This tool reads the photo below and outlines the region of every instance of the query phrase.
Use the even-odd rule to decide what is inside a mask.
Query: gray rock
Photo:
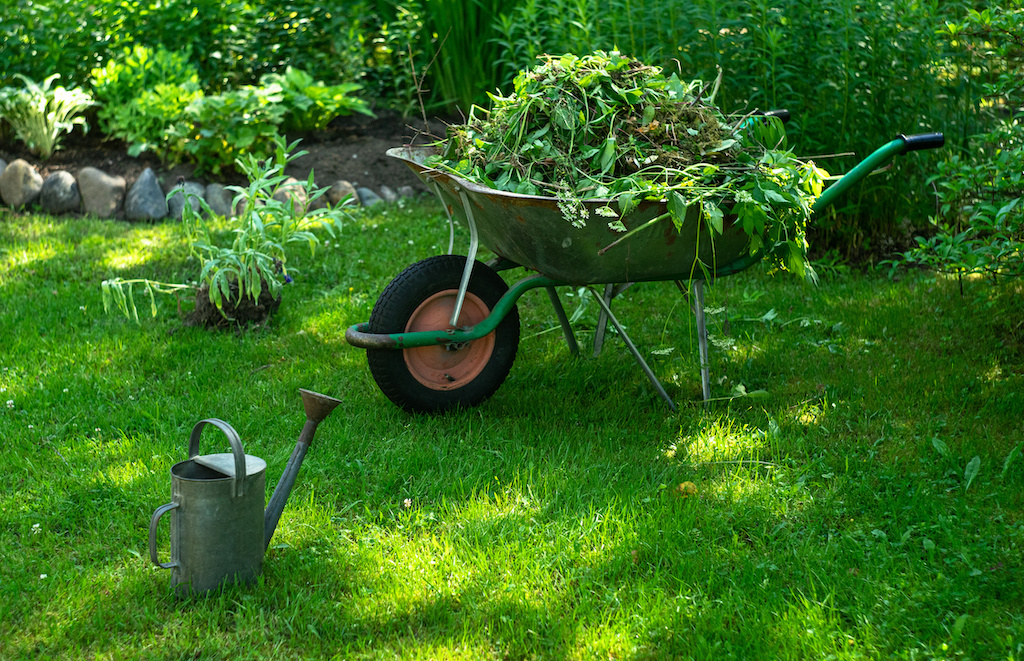
[[[207,186],[205,192],[205,199],[212,212],[218,216],[229,217],[234,215],[232,207],[233,196],[231,191],[226,189],[222,184],[213,183]]]
[[[390,187],[386,185],[381,185],[379,192],[380,197],[386,202],[391,203],[397,202],[399,198],[398,194],[395,190]]]
[[[46,211],[52,213],[62,213],[79,211],[82,205],[82,200],[77,181],[69,171],[59,170],[49,175],[44,181],[40,193],[40,205]]]
[[[82,199],[84,211],[100,218],[108,218],[112,217],[123,209],[126,186],[126,181],[122,176],[109,175],[98,169],[91,167],[85,167],[79,172],[78,181],[79,188]]]
[[[41,175],[27,162],[22,159],[16,159],[7,166],[0,175],[0,198],[11,207],[21,207],[34,201],[39,195],[43,182]]]
[[[309,201],[307,208],[307,213],[313,211],[321,209],[327,208],[327,204],[326,195],[321,195]]]
[[[305,188],[301,186],[299,181],[293,177],[289,177],[278,187],[272,198],[288,206],[289,202],[293,203],[296,214],[300,216],[305,214],[308,203],[308,197]]]
[[[174,186],[174,188],[169,192],[173,193],[167,199],[169,217],[178,220],[182,219],[186,202],[196,214],[200,213],[202,208],[198,199],[203,199],[205,192],[205,187],[201,184],[194,182],[184,182]]]
[[[154,172],[151,168],[146,168],[133,185],[127,195],[125,203],[125,213],[127,218],[131,220],[155,220],[165,218],[168,213],[168,205],[161,187]]]
[[[347,199],[347,204],[359,205],[359,199],[355,187],[349,182],[344,180],[340,180],[332,184],[325,196],[330,207],[337,206]]]
[[[361,187],[357,187],[356,192],[359,200],[362,206],[367,207],[371,207],[377,204],[383,203],[384,201],[379,195],[369,188]]]
[[[416,193],[415,189],[411,186],[407,185],[402,185],[397,190],[398,195],[403,198],[415,197]]]

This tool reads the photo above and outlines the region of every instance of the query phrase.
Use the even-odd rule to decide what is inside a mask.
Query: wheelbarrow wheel
[[[398,349],[369,349],[367,354],[370,371],[382,392],[394,403],[407,411],[437,413],[460,407],[473,407],[483,402],[499,388],[509,373],[517,352],[520,330],[518,311],[514,305],[494,331],[485,337],[465,343]],[[465,256],[443,255],[426,259],[410,266],[389,283],[377,301],[369,319],[368,330],[372,333],[410,332],[451,328],[450,322],[466,260]],[[485,318],[509,288],[498,274],[482,263],[475,262],[458,323],[459,327],[474,326]]]

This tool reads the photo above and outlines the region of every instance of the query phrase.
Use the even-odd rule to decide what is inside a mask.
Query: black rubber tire
[[[481,343],[475,351],[487,351],[481,347],[491,346],[482,370],[462,383],[430,388],[419,380],[410,363],[416,349],[399,350],[377,349],[366,350],[371,373],[381,391],[396,405],[409,412],[437,413],[479,405],[499,388],[509,373],[517,353],[520,331],[518,308],[514,306],[493,332],[457,351],[472,351],[473,343]],[[390,282],[377,300],[370,317],[368,330],[372,333],[395,333],[407,331],[411,317],[434,297],[459,287],[466,260],[463,255],[443,255],[429,258],[411,265]],[[469,283],[464,310],[468,310],[470,298],[475,304],[477,313],[489,314],[497,302],[508,290],[508,286],[496,272],[481,262],[475,262]],[[444,351],[444,347],[429,347],[433,351]],[[451,359],[456,355],[449,351],[444,357]]]

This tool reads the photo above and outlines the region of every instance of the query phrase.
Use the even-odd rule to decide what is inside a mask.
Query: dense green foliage
[[[509,93],[516,72],[534,66],[538,54],[586,53],[611,49],[678,73],[683,80],[724,78],[717,101],[725,113],[787,107],[794,115],[788,130],[795,151],[806,156],[856,152],[822,164],[831,172],[843,172],[876,147],[901,133],[943,131],[956,157],[969,168],[985,162],[988,153],[974,137],[995,130],[987,84],[994,82],[1013,57],[983,57],[986,46],[966,47],[946,26],[963,24],[970,11],[986,5],[967,1],[909,0],[869,3],[848,0],[743,0],[500,0],[350,0],[328,7],[318,0],[231,0],[14,0],[0,27],[0,85],[19,72],[39,81],[58,71],[69,85],[85,85],[93,68],[101,68],[137,46],[188,54],[204,96],[228,93],[294,67],[327,86],[359,83],[365,96],[404,113],[469,111],[472,103],[487,104],[487,93]],[[935,207],[935,190],[928,182],[943,155],[930,154],[898,161],[891,170],[865,183],[810,229],[813,243],[848,257],[883,254],[909,243],[911,234],[929,230],[924,220]],[[151,89],[141,112],[147,117],[178,113],[169,88]],[[142,140],[157,149],[173,149],[187,131],[173,132],[176,137]],[[1021,10],[1020,0],[998,3],[1006,12]],[[193,145],[193,153],[200,157],[208,150]],[[1013,142],[1002,152],[1012,159]],[[234,130],[230,122],[216,130]]]
[[[904,256],[907,261],[961,274],[979,273],[995,278],[1024,276],[1024,88],[1020,85],[1024,74],[1024,9],[972,12],[963,24],[949,23],[944,34],[970,57],[969,67],[990,73],[979,80],[983,94],[979,110],[990,118],[988,131],[970,137],[938,165],[938,172],[932,179],[937,189],[940,206],[932,219],[937,228],[935,236],[919,239],[918,247]],[[977,62],[985,62],[985,67],[977,67]]]
[[[698,228],[711,228],[711,237],[722,234],[726,214],[734,214],[749,237],[749,253],[766,255],[774,266],[807,274],[805,229],[815,200],[822,190],[824,172],[812,164],[800,162],[786,147],[785,131],[777,118],[753,118],[749,115],[725,117],[714,103],[719,81],[681,81],[678,76],[615,52],[598,51],[588,56],[547,56],[536,66],[517,75],[510,95],[492,97],[492,109],[481,112],[476,106],[465,124],[450,126],[441,153],[426,162],[492,188],[522,194],[559,196],[564,218],[576,228],[591,222],[602,222],[615,232],[628,232],[624,222],[643,199],[668,200],[666,214],[680,231],[695,208],[699,216]],[[583,199],[599,201],[595,218],[582,203]],[[711,270],[712,264],[695,264],[694,269]]]
[[[144,151],[153,152],[166,162],[176,163],[187,158],[196,164],[200,171],[216,173],[242,156],[269,157],[282,132],[299,133],[322,129],[337,116],[356,112],[372,114],[365,102],[353,95],[361,89],[357,83],[326,85],[303,70],[288,66],[279,74],[273,73],[262,76],[259,85],[244,85],[216,94],[205,94],[198,82],[198,71],[189,61],[187,52],[173,53],[161,47],[155,50],[141,46],[136,46],[92,72],[91,83],[101,104],[98,117],[107,135],[128,142],[128,154],[135,156]]]

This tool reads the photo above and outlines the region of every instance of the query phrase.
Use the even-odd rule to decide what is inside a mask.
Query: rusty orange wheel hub
[[[493,332],[485,337],[468,342],[411,348],[403,350],[406,365],[414,378],[425,387],[440,391],[460,388],[480,375],[488,363],[495,346],[495,337]],[[425,300],[412,312],[404,332],[427,331],[452,328],[450,321],[458,293],[458,289],[449,289],[436,293]],[[490,311],[482,299],[467,291],[456,327],[462,328],[478,324],[489,315]]]

